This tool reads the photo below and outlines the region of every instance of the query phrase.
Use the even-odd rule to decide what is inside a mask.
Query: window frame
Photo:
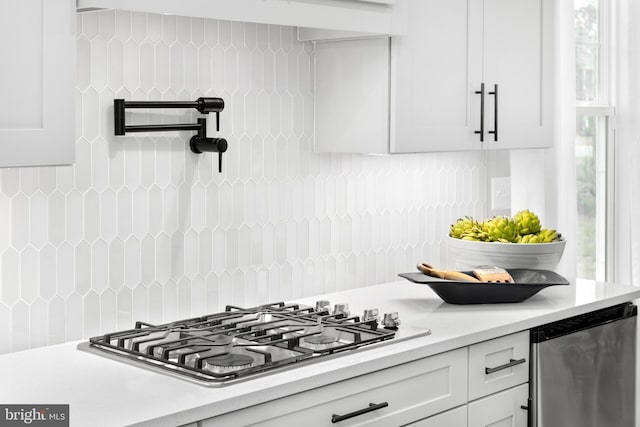
[[[578,101],[576,92],[576,117],[592,116],[604,119],[605,126],[604,147],[596,148],[597,173],[604,167],[605,172],[604,183],[604,200],[598,200],[596,210],[596,221],[599,225],[596,229],[596,252],[595,279],[602,281],[615,281],[616,224],[615,220],[616,190],[615,183],[618,179],[615,166],[616,117],[615,98],[615,70],[614,31],[612,18],[616,16],[612,0],[598,0],[598,40],[594,42],[579,41],[575,36],[575,43],[576,49],[580,44],[598,46],[598,75],[596,95],[596,99],[592,101]],[[576,4],[574,0],[574,14]]]

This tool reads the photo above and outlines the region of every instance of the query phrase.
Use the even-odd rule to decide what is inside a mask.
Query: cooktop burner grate
[[[105,334],[101,336],[90,338],[88,347],[100,350],[114,357],[139,362],[175,374],[207,383],[221,383],[283,367],[297,362],[324,357],[394,338],[395,331],[379,327],[376,320],[361,321],[359,317],[320,311],[308,306],[280,302],[247,309],[228,305],[224,312],[158,325],[138,321],[133,329]]]

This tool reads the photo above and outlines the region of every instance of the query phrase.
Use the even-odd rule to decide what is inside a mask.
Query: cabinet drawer
[[[458,427],[467,425],[467,405],[462,406],[437,415],[409,424],[407,427]]]
[[[479,343],[469,347],[469,400],[471,401],[495,392],[527,382],[529,377],[529,331],[525,331]]]
[[[435,414],[465,403],[467,392],[467,349],[463,348],[390,368],[329,385],[202,421],[201,426],[239,425],[256,426],[310,425],[317,426],[358,426],[369,425],[394,427]],[[346,419],[335,424],[331,422],[333,414],[344,415],[368,408],[370,404],[381,404],[387,402],[388,406]]]
[[[468,406],[468,414],[469,418],[468,427],[508,426],[513,427],[526,427],[528,419],[528,410],[521,407],[527,407],[528,399],[528,383],[516,387],[470,403]]]

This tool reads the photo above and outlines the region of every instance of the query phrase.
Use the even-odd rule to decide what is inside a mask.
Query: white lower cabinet
[[[374,372],[201,421],[198,427],[221,426],[344,426],[360,426],[393,427],[409,425],[413,427],[513,427],[526,426],[528,417],[529,345],[529,332],[525,331],[486,341]]]
[[[468,410],[467,405],[462,406],[428,418],[409,424],[408,427],[451,427],[466,426],[467,424]]]
[[[527,382],[529,377],[529,331],[519,333],[501,337],[475,344],[469,347],[469,401]]]
[[[410,424],[407,427],[524,427],[528,426],[528,412],[527,405],[529,393],[528,382],[513,388],[479,399],[468,404]]]
[[[468,427],[527,427],[528,414],[529,382],[529,331],[524,331],[519,333],[509,335],[478,343],[469,347],[469,389],[468,422]]]
[[[468,427],[526,427],[528,419],[527,403],[529,394],[528,384],[523,384],[514,388],[491,395],[468,404]]]
[[[467,399],[467,348],[462,348],[361,376],[213,418],[201,422],[201,426],[302,426],[306,425],[321,426],[384,426],[395,427],[428,417],[466,403]]]

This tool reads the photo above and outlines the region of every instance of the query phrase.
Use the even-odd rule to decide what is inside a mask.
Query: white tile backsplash
[[[130,326],[136,320],[162,322],[224,309],[225,304],[253,305],[396,280],[399,272],[413,270],[417,261],[444,262],[445,237],[450,223],[462,215],[481,215],[485,209],[486,171],[482,153],[451,153],[384,156],[313,154],[313,46],[297,41],[294,28],[125,12],[102,11],[78,14],[77,59],[77,163],[69,167],[0,169],[0,325],[0,353],[74,340]],[[217,155],[193,155],[188,149],[189,132],[113,136],[113,98],[144,100],[193,100],[200,96],[218,96],[227,102],[221,117],[221,135],[230,141],[221,174],[217,173]],[[127,111],[128,123],[193,122],[198,114],[183,110]]]

